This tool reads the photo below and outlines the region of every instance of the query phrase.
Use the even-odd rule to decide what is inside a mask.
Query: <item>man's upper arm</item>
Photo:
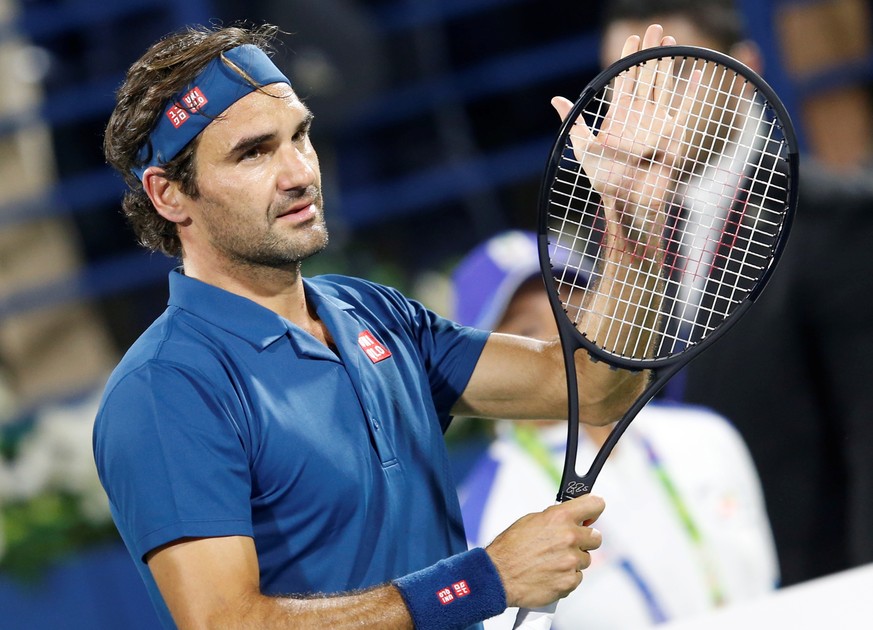
[[[258,562],[253,539],[245,536],[181,539],[158,548],[147,555],[146,560],[163,598],[179,628],[196,628],[233,627],[235,619],[242,619],[260,595]]]
[[[453,413],[477,417],[502,418],[556,419],[564,416],[566,409],[566,391],[563,366],[558,341],[544,342],[519,336],[492,333],[486,343],[467,386],[453,409]]]
[[[453,409],[454,414],[490,418],[521,419],[567,419],[567,382],[560,340],[541,341],[512,335],[493,333],[486,344],[467,387]],[[575,354],[579,395],[580,421],[595,425],[604,425],[619,418],[642,391],[649,373],[615,369],[604,362],[592,362],[585,351],[579,350]]]

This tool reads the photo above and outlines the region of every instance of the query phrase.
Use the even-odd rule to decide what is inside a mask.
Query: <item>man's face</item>
[[[287,84],[275,84],[265,87],[266,94],[256,90],[236,102],[202,132],[195,157],[199,198],[185,200],[189,220],[179,226],[185,257],[195,257],[201,261],[221,266],[264,267],[283,269],[295,267],[298,262],[324,249],[327,243],[327,230],[324,222],[319,164],[309,136],[311,114]]]

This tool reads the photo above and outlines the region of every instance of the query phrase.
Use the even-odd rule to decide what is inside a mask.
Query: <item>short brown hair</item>
[[[181,245],[175,224],[161,217],[154,208],[132,168],[141,165],[138,156],[169,100],[197,76],[211,61],[222,53],[244,44],[253,44],[269,52],[279,28],[266,24],[252,29],[244,26],[216,27],[195,26],[167,36],[150,47],[129,69],[125,79],[116,94],[116,104],[105,130],[104,155],[111,166],[120,172],[129,188],[122,202],[122,208],[140,243],[147,248],[172,256],[182,256]],[[166,178],[179,183],[183,192],[190,197],[198,197],[194,156],[198,142],[197,137],[164,167]]]

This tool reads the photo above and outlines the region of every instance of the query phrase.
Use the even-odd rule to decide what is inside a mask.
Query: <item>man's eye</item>
[[[261,156],[264,152],[261,147],[255,147],[248,150],[241,155],[242,159],[246,160],[255,159]]]
[[[301,129],[294,134],[293,139],[294,142],[298,142],[307,139],[305,138],[309,135],[310,127],[308,126],[302,129]]]

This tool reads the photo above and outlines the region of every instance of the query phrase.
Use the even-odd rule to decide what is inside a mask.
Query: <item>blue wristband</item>
[[[506,594],[501,580],[490,558],[484,549],[476,548],[441,561],[430,567],[397,579],[392,582],[399,590],[411,615],[417,630],[441,630],[462,629],[503,612],[506,608]]]

